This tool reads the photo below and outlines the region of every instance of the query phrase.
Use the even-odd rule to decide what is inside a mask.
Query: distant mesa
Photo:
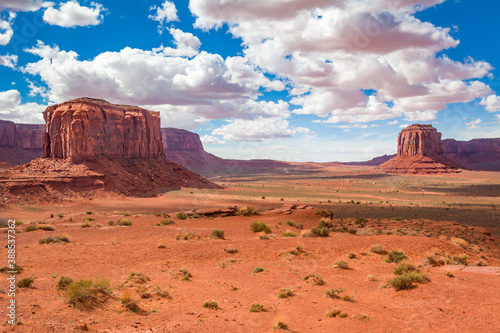
[[[444,156],[441,144],[441,134],[431,125],[414,124],[403,129],[398,136],[397,156],[376,167],[385,171],[388,173],[403,174],[429,174],[452,173],[461,172],[462,167]]]
[[[16,124],[10,121],[6,121],[0,120],[0,162],[11,165],[17,165],[26,163],[42,155],[43,137],[46,125]]]

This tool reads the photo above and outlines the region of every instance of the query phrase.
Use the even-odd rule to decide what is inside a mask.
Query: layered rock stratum
[[[382,169],[388,173],[409,174],[426,174],[449,173],[461,172],[461,166],[444,156],[441,144],[441,134],[431,125],[414,124],[403,129],[398,136],[397,156],[378,166],[377,168]]]
[[[444,155],[455,162],[468,168],[475,170],[481,170],[500,171],[500,138],[486,138],[482,139],[475,139],[468,141],[459,141],[452,139],[441,140]]]
[[[43,151],[43,157],[50,158],[69,158],[74,161],[93,160],[97,157],[153,158],[164,157],[164,151],[160,131],[160,120],[159,113],[128,105],[115,105],[102,100],[86,98],[80,98],[60,104],[48,107],[43,113],[46,124]]]

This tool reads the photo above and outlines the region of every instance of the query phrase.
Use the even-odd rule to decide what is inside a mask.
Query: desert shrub
[[[351,234],[356,234],[358,230],[353,228],[351,228],[347,231]]]
[[[428,278],[422,273],[418,271],[412,271],[405,274],[401,275],[389,280],[388,283],[391,286],[397,291],[414,288],[414,286],[412,282],[418,282],[420,283],[428,281]]]
[[[132,226],[132,221],[128,219],[120,219],[117,221],[117,225],[120,226]]]
[[[189,232],[185,230],[184,229],[182,233],[177,235],[176,238],[176,240],[191,240],[196,238],[196,236],[193,232]]]
[[[385,246],[384,246],[380,244],[372,244],[370,248],[370,252],[378,254],[384,254],[386,253]]]
[[[109,220],[111,221],[108,221],[108,225],[113,226],[115,224],[113,220]]]
[[[175,217],[178,219],[182,219],[183,220],[187,219],[188,216],[187,213],[183,212],[178,212],[180,213],[177,213]]]
[[[94,281],[92,280],[84,280],[74,281],[70,283],[67,287],[65,291],[65,296],[69,304],[77,308],[90,308],[94,306],[97,301],[97,297],[99,293],[106,295],[111,295],[111,287],[108,279],[99,279]]]
[[[239,251],[235,248],[231,247],[227,248],[224,248],[224,250],[225,252],[231,254],[236,253]]]
[[[362,227],[364,227],[368,222],[368,220],[364,218],[358,218],[355,222],[355,224],[360,225]]]
[[[303,279],[307,281],[311,280],[313,285],[324,285],[325,283],[322,277],[317,274],[315,274],[313,273],[308,275]]]
[[[73,281],[73,279],[71,277],[67,276],[62,276],[59,280],[57,284],[56,288],[60,290],[66,290],[66,289]]]
[[[224,230],[220,229],[213,229],[210,235],[210,237],[214,239],[215,238],[224,239]]]
[[[123,211],[123,215],[125,216],[129,216],[132,214],[130,213],[125,211],[124,213]]]
[[[190,281],[190,279],[192,276],[192,275],[189,270],[185,269],[186,268],[181,268],[181,269],[177,271],[176,275],[181,277],[181,281]]]
[[[18,281],[17,286],[20,288],[30,288],[34,282],[34,278],[32,277],[26,277],[28,278],[24,278]]]
[[[334,289],[329,289],[325,291],[326,298],[327,297],[335,299],[340,299],[340,293],[344,291],[344,289],[342,288],[338,288]]]
[[[138,312],[140,309],[138,305],[138,300],[136,300],[133,296],[132,292],[128,289],[127,289],[123,291],[121,296],[119,300],[125,308],[126,308],[132,312]]]
[[[23,267],[20,265],[16,263],[15,264],[7,266],[4,266],[0,267],[0,273],[6,273],[9,271],[15,271],[18,273],[22,272],[23,271]]]
[[[296,232],[290,231],[291,230],[286,230],[283,234],[282,233],[283,237],[295,237],[297,236]]]
[[[376,276],[370,274],[370,275],[367,276],[367,280],[370,281],[378,281],[376,277]]]
[[[254,269],[253,272],[254,273],[259,273],[265,270],[261,267],[258,267]]]
[[[66,243],[70,242],[70,240],[69,236],[65,235],[56,235],[54,236],[46,237],[42,238],[39,240],[39,244],[62,243]]]
[[[332,215],[332,213],[330,211],[321,209],[317,209],[316,212],[316,214],[322,217],[331,217]]]
[[[218,303],[214,301],[207,301],[203,303],[203,307],[209,309],[218,309]]]
[[[332,221],[330,218],[321,218],[318,224],[318,227],[321,228],[325,227],[330,228],[334,227],[333,226]]]
[[[253,206],[248,206],[242,208],[237,211],[236,211],[235,215],[240,216],[238,215],[249,216],[256,215],[258,214],[257,209]]]
[[[400,215],[399,217],[394,217],[393,219],[396,221],[403,221],[403,219]]]
[[[150,278],[143,273],[141,272],[131,272],[128,279],[129,281],[133,281],[133,282],[142,284],[147,282],[150,281]]]
[[[356,254],[352,253],[350,253],[347,255],[349,259],[356,259]]]
[[[253,222],[251,226],[251,230],[254,232],[260,232],[271,233],[271,230],[269,226],[263,222]]]
[[[8,226],[8,222],[9,220],[5,218],[0,217],[0,228],[7,228]]]
[[[167,218],[165,219],[164,219],[159,223],[162,225],[168,225],[176,223],[172,220]]]
[[[325,226],[321,227],[318,226],[311,229],[311,233],[316,237],[327,237],[329,236],[330,228]]]
[[[303,229],[304,227],[302,223],[296,223],[295,226],[296,229]]]
[[[389,262],[399,263],[400,261],[408,259],[408,257],[401,251],[396,250],[389,252],[386,259],[385,260],[385,261],[391,263]]]
[[[49,231],[53,231],[56,229],[51,225],[40,225],[42,226],[38,226],[39,231],[40,230]]]
[[[448,277],[453,278],[454,276],[451,272],[447,271],[443,273],[443,275]]]
[[[434,266],[440,266],[445,265],[446,262],[444,257],[437,254],[436,252],[432,251],[428,251],[424,256],[423,260],[425,264],[431,265]]]
[[[295,295],[294,294],[290,289],[286,289],[282,288],[284,289],[280,289],[280,291],[278,295],[278,298],[287,298]]]
[[[338,261],[334,263],[337,267],[337,268],[344,269],[348,269],[348,263],[345,261],[341,260],[339,261]]]
[[[92,211],[87,211],[86,213],[87,215],[91,215],[92,213]]]
[[[165,249],[166,247],[166,245],[162,243],[158,243],[157,246],[158,249]]]
[[[333,318],[339,316],[339,318],[342,313],[340,310],[336,309],[335,310],[331,310],[333,311],[327,313],[326,316],[329,318]]]
[[[468,261],[468,257],[466,254],[462,254],[460,255],[452,255],[448,256],[448,261],[453,264],[456,265],[468,265],[467,259]]]
[[[24,231],[27,232],[35,231],[39,229],[37,225],[33,224],[28,225],[27,227],[25,227]]]
[[[285,323],[280,321],[276,324],[277,325],[272,328],[276,329],[279,329],[288,330],[288,325]]]
[[[456,237],[452,237],[451,236],[450,241],[457,245],[461,246],[462,248],[467,249],[468,247],[468,242],[465,240],[461,238]]]
[[[351,295],[344,295],[342,298],[343,301],[351,302],[355,302],[355,297]]]
[[[249,312],[265,312],[264,306],[260,304],[254,303],[250,308]]]
[[[315,237],[315,236],[311,230],[305,230],[301,233],[301,237]]]
[[[405,262],[400,262],[397,267],[394,268],[393,273],[395,275],[402,275],[407,273],[411,271],[415,271],[416,269],[417,268],[413,265],[409,263]]]
[[[290,219],[287,219],[285,222],[286,224],[290,226],[295,227],[295,221]]]
[[[81,226],[81,228],[88,228],[92,227],[90,223],[87,221],[88,222],[84,222]]]

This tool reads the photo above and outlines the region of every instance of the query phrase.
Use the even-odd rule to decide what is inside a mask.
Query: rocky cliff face
[[[454,173],[460,171],[461,166],[450,160],[443,155],[443,150],[441,146],[441,134],[433,127],[429,125],[414,124],[402,130],[398,137],[398,143],[397,156],[382,164],[376,168],[384,170],[388,173],[417,174]]]
[[[45,125],[16,124],[12,122],[0,120],[0,162],[16,165],[19,164],[23,164],[42,156],[43,136]]]
[[[91,160],[99,157],[151,158],[164,157],[164,151],[160,131],[160,121],[159,112],[153,112],[135,106],[115,105],[102,100],[86,98],[80,98],[57,105],[48,107],[43,113],[46,124],[43,149],[43,156],[49,158],[58,158],[63,159],[70,158],[74,161]]]
[[[13,122],[0,120],[0,147],[15,147],[16,145],[16,126]]]
[[[500,171],[500,138],[494,138],[490,139],[475,139],[468,141],[457,141],[453,139],[447,139],[442,141],[442,144],[444,155],[455,162],[475,170],[485,170]]]
[[[403,129],[398,136],[398,147],[397,156],[428,156],[443,155],[443,151],[441,147],[441,134],[431,125],[414,124]]]
[[[161,134],[164,146],[166,153],[167,151],[182,150],[203,150],[203,146],[198,134],[185,130],[181,129],[169,128],[161,128]]]

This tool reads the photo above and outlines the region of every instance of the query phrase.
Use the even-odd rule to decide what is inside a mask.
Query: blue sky
[[[114,103],[137,105],[162,112],[162,126],[188,129],[199,134],[207,151],[226,158],[267,158],[294,161],[357,161],[395,152],[397,135],[401,128],[412,123],[431,123],[447,138],[466,140],[483,137],[500,137],[500,44],[500,2],[495,0],[411,0],[389,1],[367,0],[191,0],[173,1],[133,0],[115,1],[107,0],[85,1],[0,0],[0,119],[29,123],[43,123],[41,112],[49,105],[84,96],[102,98]]]

